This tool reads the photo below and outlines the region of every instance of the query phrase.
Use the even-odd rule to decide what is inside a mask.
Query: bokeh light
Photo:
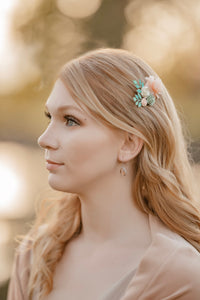
[[[7,161],[7,163],[2,161],[0,161],[0,214],[8,214],[10,210],[15,210],[16,203],[15,198],[16,196],[19,192],[22,187],[22,181],[19,176],[14,169],[13,170],[11,165],[10,167]]]
[[[177,55],[182,55],[192,50],[197,44],[194,26],[190,19],[185,18],[185,15],[176,2],[172,5],[167,2],[147,1],[144,6],[141,1],[135,0],[137,1],[130,1],[125,10],[125,15],[129,26],[125,35],[124,36],[123,46],[124,48],[132,51],[146,60],[161,72],[171,71],[172,68],[176,62]],[[138,13],[134,13],[136,9]]]
[[[38,189],[42,190],[47,187],[47,170],[44,168],[45,164],[42,151],[39,149],[25,146],[15,143],[5,143],[0,143],[0,217],[12,219],[16,218],[20,219],[29,217],[34,214],[34,202],[38,194]],[[38,178],[38,171],[40,175]]]
[[[93,14],[98,10],[100,6],[102,1],[100,0],[57,0],[57,6],[60,11],[64,14],[69,17],[76,18],[84,18],[89,16]]]
[[[20,35],[13,31],[13,14],[16,10],[17,0],[11,0],[7,1],[0,1],[0,55],[1,59],[0,66],[0,93],[5,95],[6,94],[11,94],[20,90],[26,85],[39,79],[40,75],[40,68],[34,61],[34,57],[37,51],[37,47],[33,45],[30,47],[25,44]]]

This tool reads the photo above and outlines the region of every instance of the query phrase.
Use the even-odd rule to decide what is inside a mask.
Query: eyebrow
[[[78,107],[71,105],[63,105],[65,106],[61,106],[57,109],[60,113],[60,111],[72,109],[72,110],[76,110],[81,113],[83,113],[83,111],[81,111]],[[45,108],[48,110],[47,104],[46,106],[45,104]]]

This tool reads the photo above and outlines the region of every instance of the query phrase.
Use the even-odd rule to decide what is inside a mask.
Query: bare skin
[[[58,263],[55,276],[55,290],[50,294],[48,299],[87,299],[97,299],[125,273],[137,266],[151,242],[151,238],[148,221],[148,216],[140,211],[135,205],[132,193],[132,185],[134,178],[132,163],[140,151],[144,142],[139,138],[129,133],[109,127],[97,121],[89,112],[85,112],[71,96],[62,81],[58,79],[46,104],[52,120],[45,131],[38,140],[39,145],[45,149],[45,158],[62,164],[55,168],[49,167],[49,184],[54,189],[65,192],[75,193],[80,197],[83,229],[78,237],[70,242],[66,248],[62,260]],[[63,105],[72,105],[80,111],[63,109],[58,112]],[[127,175],[123,177],[120,173],[120,169],[125,163],[127,168]],[[66,121],[64,115],[70,115],[77,119],[77,123],[71,120]],[[64,298],[60,296],[64,292]]]

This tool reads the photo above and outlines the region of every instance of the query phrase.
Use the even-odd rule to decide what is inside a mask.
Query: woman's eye
[[[73,126],[73,124],[78,125],[79,125],[81,124],[77,121],[79,120],[74,119],[73,117],[69,115],[66,115],[65,114],[64,119],[68,121],[66,122],[65,122],[67,126],[71,126],[69,127]],[[45,111],[45,113],[44,111],[45,115],[49,120],[48,124],[50,123],[51,117],[50,113]]]
[[[49,119],[48,123],[49,125],[51,117],[50,113],[49,113],[45,111],[44,113],[47,118]]]
[[[73,127],[73,122],[75,125],[79,125],[79,124],[75,119],[70,116],[67,115],[63,117],[67,120],[66,125],[67,125],[72,126],[70,125],[68,124],[72,124]]]

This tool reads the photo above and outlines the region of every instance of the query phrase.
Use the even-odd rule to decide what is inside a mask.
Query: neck
[[[132,192],[132,181],[120,176],[118,181],[116,178],[114,183],[109,177],[102,185],[94,186],[93,187],[90,191],[87,195],[79,195],[81,203],[82,229],[80,236],[84,242],[91,244],[113,243],[125,245],[129,243],[143,244],[148,243],[150,234],[147,214],[140,211],[134,203]],[[117,187],[113,190],[113,186]]]

